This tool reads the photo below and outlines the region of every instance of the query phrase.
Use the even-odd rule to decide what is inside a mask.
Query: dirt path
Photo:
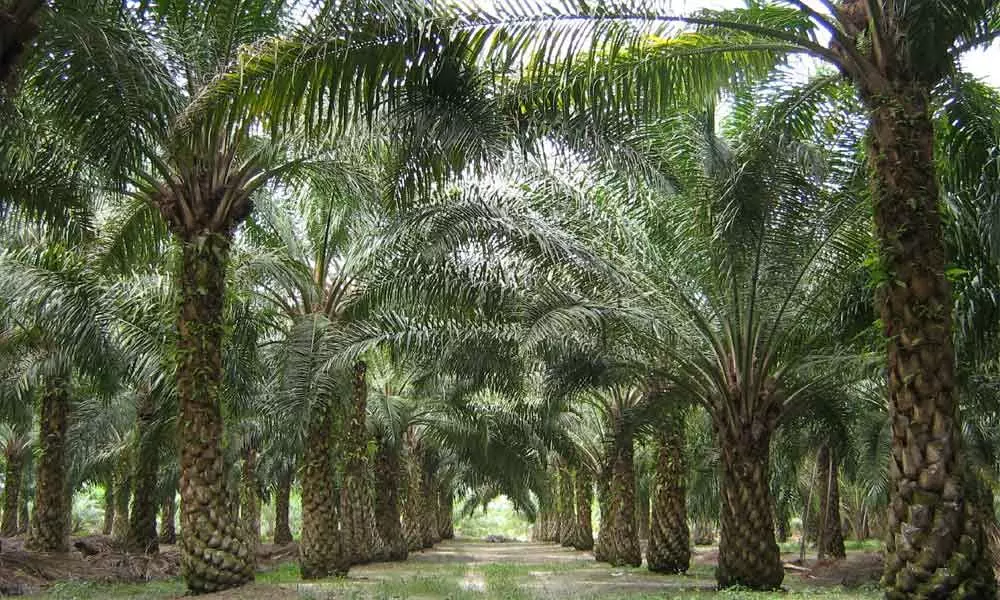
[[[552,598],[577,598],[638,593],[652,593],[668,590],[707,590],[713,587],[710,569],[695,566],[692,576],[665,577],[649,573],[645,569],[619,568],[596,562],[591,552],[581,552],[551,544],[523,542],[489,543],[470,540],[450,540],[439,544],[435,548],[415,553],[404,563],[366,565],[352,568],[350,577],[376,582],[386,582],[435,573],[451,574],[460,578],[462,588],[469,591],[486,592],[495,597],[503,597],[505,588],[520,590],[533,597]]]
[[[552,544],[515,542],[489,543],[476,540],[450,540],[428,550],[412,553],[406,562],[380,563],[353,567],[347,578],[305,582],[300,579],[292,546],[261,552],[257,582],[245,587],[203,597],[214,600],[235,600],[249,598],[257,600],[399,600],[427,600],[447,598],[451,600],[534,600],[654,598],[682,598],[686,600],[706,600],[722,597],[735,599],[812,598],[823,596],[840,600],[870,600],[879,596],[865,581],[851,582],[850,589],[841,589],[845,572],[856,578],[866,568],[877,577],[879,563],[875,554],[856,553],[842,563],[809,566],[816,568],[786,573],[787,595],[721,595],[714,591],[715,548],[697,548],[689,574],[681,576],[655,575],[642,568],[620,568],[596,562],[590,552],[579,552]],[[167,600],[182,597],[185,584],[177,577],[142,583],[102,583],[100,578],[87,583],[68,574],[42,593],[42,598]]]

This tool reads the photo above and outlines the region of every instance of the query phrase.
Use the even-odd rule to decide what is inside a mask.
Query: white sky
[[[966,53],[962,59],[962,68],[969,73],[995,87],[1000,88],[1000,39],[989,48]],[[741,0],[667,0],[667,4],[679,13],[684,13],[701,8],[711,8],[715,9],[736,8],[745,6],[745,2]],[[823,12],[822,5],[814,0],[807,0],[808,4]]]

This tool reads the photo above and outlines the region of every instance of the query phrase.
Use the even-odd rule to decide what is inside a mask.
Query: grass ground
[[[367,565],[354,568],[347,579],[303,582],[294,563],[285,563],[259,574],[255,583],[247,587],[204,597],[220,600],[247,598],[266,600],[420,600],[439,599],[462,600],[565,600],[573,599],[644,600],[671,598],[686,600],[759,600],[813,598],[828,600],[874,600],[880,593],[872,586],[847,589],[828,580],[810,581],[797,574],[786,574],[785,591],[770,593],[755,593],[743,591],[714,591],[710,549],[702,549],[686,576],[664,576],[651,574],[643,569],[617,568],[595,562],[590,554],[576,552],[548,544],[523,543],[489,544],[476,541],[454,540],[440,544],[436,548],[415,554],[407,562]],[[53,586],[38,598],[66,600],[105,599],[162,600],[180,597],[185,592],[182,580],[175,579],[144,584],[113,585],[64,582]]]

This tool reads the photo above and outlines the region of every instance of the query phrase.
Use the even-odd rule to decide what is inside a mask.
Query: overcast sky
[[[966,71],[1000,89],[1000,39],[988,49],[969,52],[963,57],[962,66]],[[745,6],[744,0],[666,0],[666,4],[678,12],[686,12],[700,8],[736,8]],[[822,5],[814,0],[808,0],[809,4],[822,11]]]

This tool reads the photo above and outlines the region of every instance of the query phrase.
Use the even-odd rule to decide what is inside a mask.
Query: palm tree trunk
[[[131,466],[127,458],[123,458],[121,463],[116,470],[114,478],[114,491],[115,507],[111,535],[116,541],[124,543],[128,535],[129,519],[129,503],[131,499]]]
[[[650,499],[648,494],[648,490],[643,490],[641,486],[637,486],[636,493],[636,519],[637,535],[640,540],[648,540],[650,533]]]
[[[778,546],[775,540],[771,509],[772,504],[768,478],[770,430],[769,426],[757,423],[744,425],[733,432],[724,425],[716,424],[716,435],[721,451],[721,536],[719,550],[719,561],[716,577],[720,588],[740,586],[755,590],[772,590],[780,587],[784,574]]]
[[[655,477],[650,536],[647,551],[647,564],[650,571],[671,574],[684,573],[689,569],[691,555],[690,536],[687,521],[684,453],[683,420],[674,419],[663,426],[660,437]]]
[[[176,544],[176,538],[175,522],[176,516],[176,502],[174,493],[172,491],[167,499],[163,502],[161,509],[161,526],[159,536],[159,542],[165,544]]]
[[[369,513],[366,509],[371,500],[367,492],[367,472],[368,468],[366,415],[367,411],[367,398],[366,365],[362,360],[354,364],[352,384],[352,402],[344,437],[344,480],[341,502],[342,522],[345,528],[344,534],[345,548],[348,560],[353,564],[361,564],[369,562],[373,559],[373,542],[371,534],[372,524],[368,518]]]
[[[290,471],[279,476],[277,488],[275,495],[275,519],[274,544],[279,545],[290,544],[293,540],[289,522],[290,500],[292,481],[292,475]]]
[[[334,486],[335,466],[332,444],[337,409],[332,401],[325,406],[314,407],[309,428],[303,460],[302,491],[302,528],[300,540],[300,567],[303,579],[314,579],[332,576],[346,576],[349,564],[342,546],[343,542],[338,523],[339,501],[340,495]]]
[[[245,530],[239,526],[227,488],[223,451],[223,422],[219,395],[222,382],[222,344],[224,321],[225,282],[230,240],[223,234],[207,234],[199,240],[183,240],[180,279],[180,309],[178,317],[177,366],[177,390],[180,404],[179,437],[182,441],[180,486],[181,504],[181,566],[189,589],[195,593],[211,592],[243,585],[254,578],[255,551],[247,543]]]
[[[453,519],[454,492],[450,489],[440,491],[438,505],[438,529],[440,538],[446,540],[454,538]]]
[[[380,488],[375,497],[375,518],[380,536],[386,548],[385,556],[388,561],[405,561],[408,555],[407,542],[401,524],[399,498],[402,483],[401,462],[398,447],[390,445],[383,440],[379,440],[375,463],[375,474]]]
[[[403,530],[409,552],[423,550],[423,533],[421,524],[422,512],[422,497],[421,490],[423,477],[421,456],[422,450],[412,431],[407,431],[407,438],[408,451],[406,457],[406,497],[403,506]]]
[[[613,441],[612,485],[609,491],[608,528],[606,554],[606,562],[616,566],[628,565],[637,567],[642,565],[642,554],[636,526],[635,492],[636,486],[634,469],[633,442],[631,435],[621,432],[620,424],[615,424],[618,430]]]
[[[591,511],[593,500],[593,485],[589,473],[582,468],[578,468],[575,479],[576,530],[577,534],[574,548],[583,551],[593,550],[594,545],[591,515]]]
[[[244,450],[243,463],[241,471],[241,492],[240,519],[249,529],[248,541],[254,549],[260,543],[261,535],[261,498],[258,490],[257,475],[257,453],[255,449],[249,447]]]
[[[538,509],[532,533],[532,541],[544,542],[546,539],[549,516],[549,511],[547,495],[545,490],[537,490],[538,504]]]
[[[818,559],[831,558],[840,559],[846,557],[840,514],[839,481],[838,465],[835,452],[825,443],[820,449],[817,458],[819,471],[818,476],[820,484],[820,515],[818,547]]]
[[[574,503],[574,485],[572,475],[568,465],[564,460],[560,460],[558,468],[558,540],[563,547],[572,547],[576,539],[576,513]]]
[[[28,481],[28,477],[24,477],[24,486],[20,495],[20,505],[18,513],[18,535],[25,534],[28,532],[30,520],[29,517],[29,508],[28,506],[30,494],[30,487]],[[25,466],[24,473],[29,475],[31,467],[30,466],[31,462],[30,456]]]
[[[18,453],[8,453],[6,457],[4,501],[2,520],[0,524],[0,537],[11,537],[18,534],[18,518],[19,500],[22,483],[24,464],[23,456]]]
[[[952,332],[952,294],[945,275],[946,255],[939,209],[940,195],[936,177],[930,85],[903,79],[907,69],[900,67],[897,80],[889,80],[888,89],[866,90],[862,94],[871,113],[870,158],[874,174],[875,216],[882,266],[887,275],[876,302],[887,340],[889,413],[892,417],[893,444],[890,465],[890,506],[883,582],[889,599],[929,596],[945,598],[994,596],[996,585],[988,555],[983,518],[974,505],[975,482],[969,481],[960,457]]]
[[[552,465],[548,465],[546,472],[546,479],[547,487],[545,499],[546,499],[545,526],[543,540],[549,542],[559,542],[559,528],[560,524],[558,476],[558,471]]]
[[[50,382],[41,395],[40,426],[39,442],[41,450],[36,477],[35,503],[26,547],[33,550],[47,552],[69,552],[70,517],[71,506],[67,483],[66,460],[66,439],[70,398],[69,393],[62,382]]]
[[[111,534],[113,526],[115,509],[114,488],[114,477],[109,475],[104,483],[104,515],[102,530],[102,534],[108,536]]]
[[[439,540],[437,522],[437,489],[435,472],[425,464],[423,471],[423,477],[420,490],[420,505],[421,515],[419,520],[424,548],[432,548]]]
[[[156,499],[157,477],[159,466],[159,432],[155,430],[155,408],[152,397],[145,393],[137,412],[135,460],[133,479],[135,484],[125,549],[130,552],[143,553],[158,553],[158,538],[156,528],[157,503]]]
[[[609,536],[611,530],[610,523],[611,486],[610,482],[611,476],[611,463],[609,462],[602,469],[597,481],[597,494],[600,522],[600,526],[594,548],[595,561],[608,562],[610,549]]]

